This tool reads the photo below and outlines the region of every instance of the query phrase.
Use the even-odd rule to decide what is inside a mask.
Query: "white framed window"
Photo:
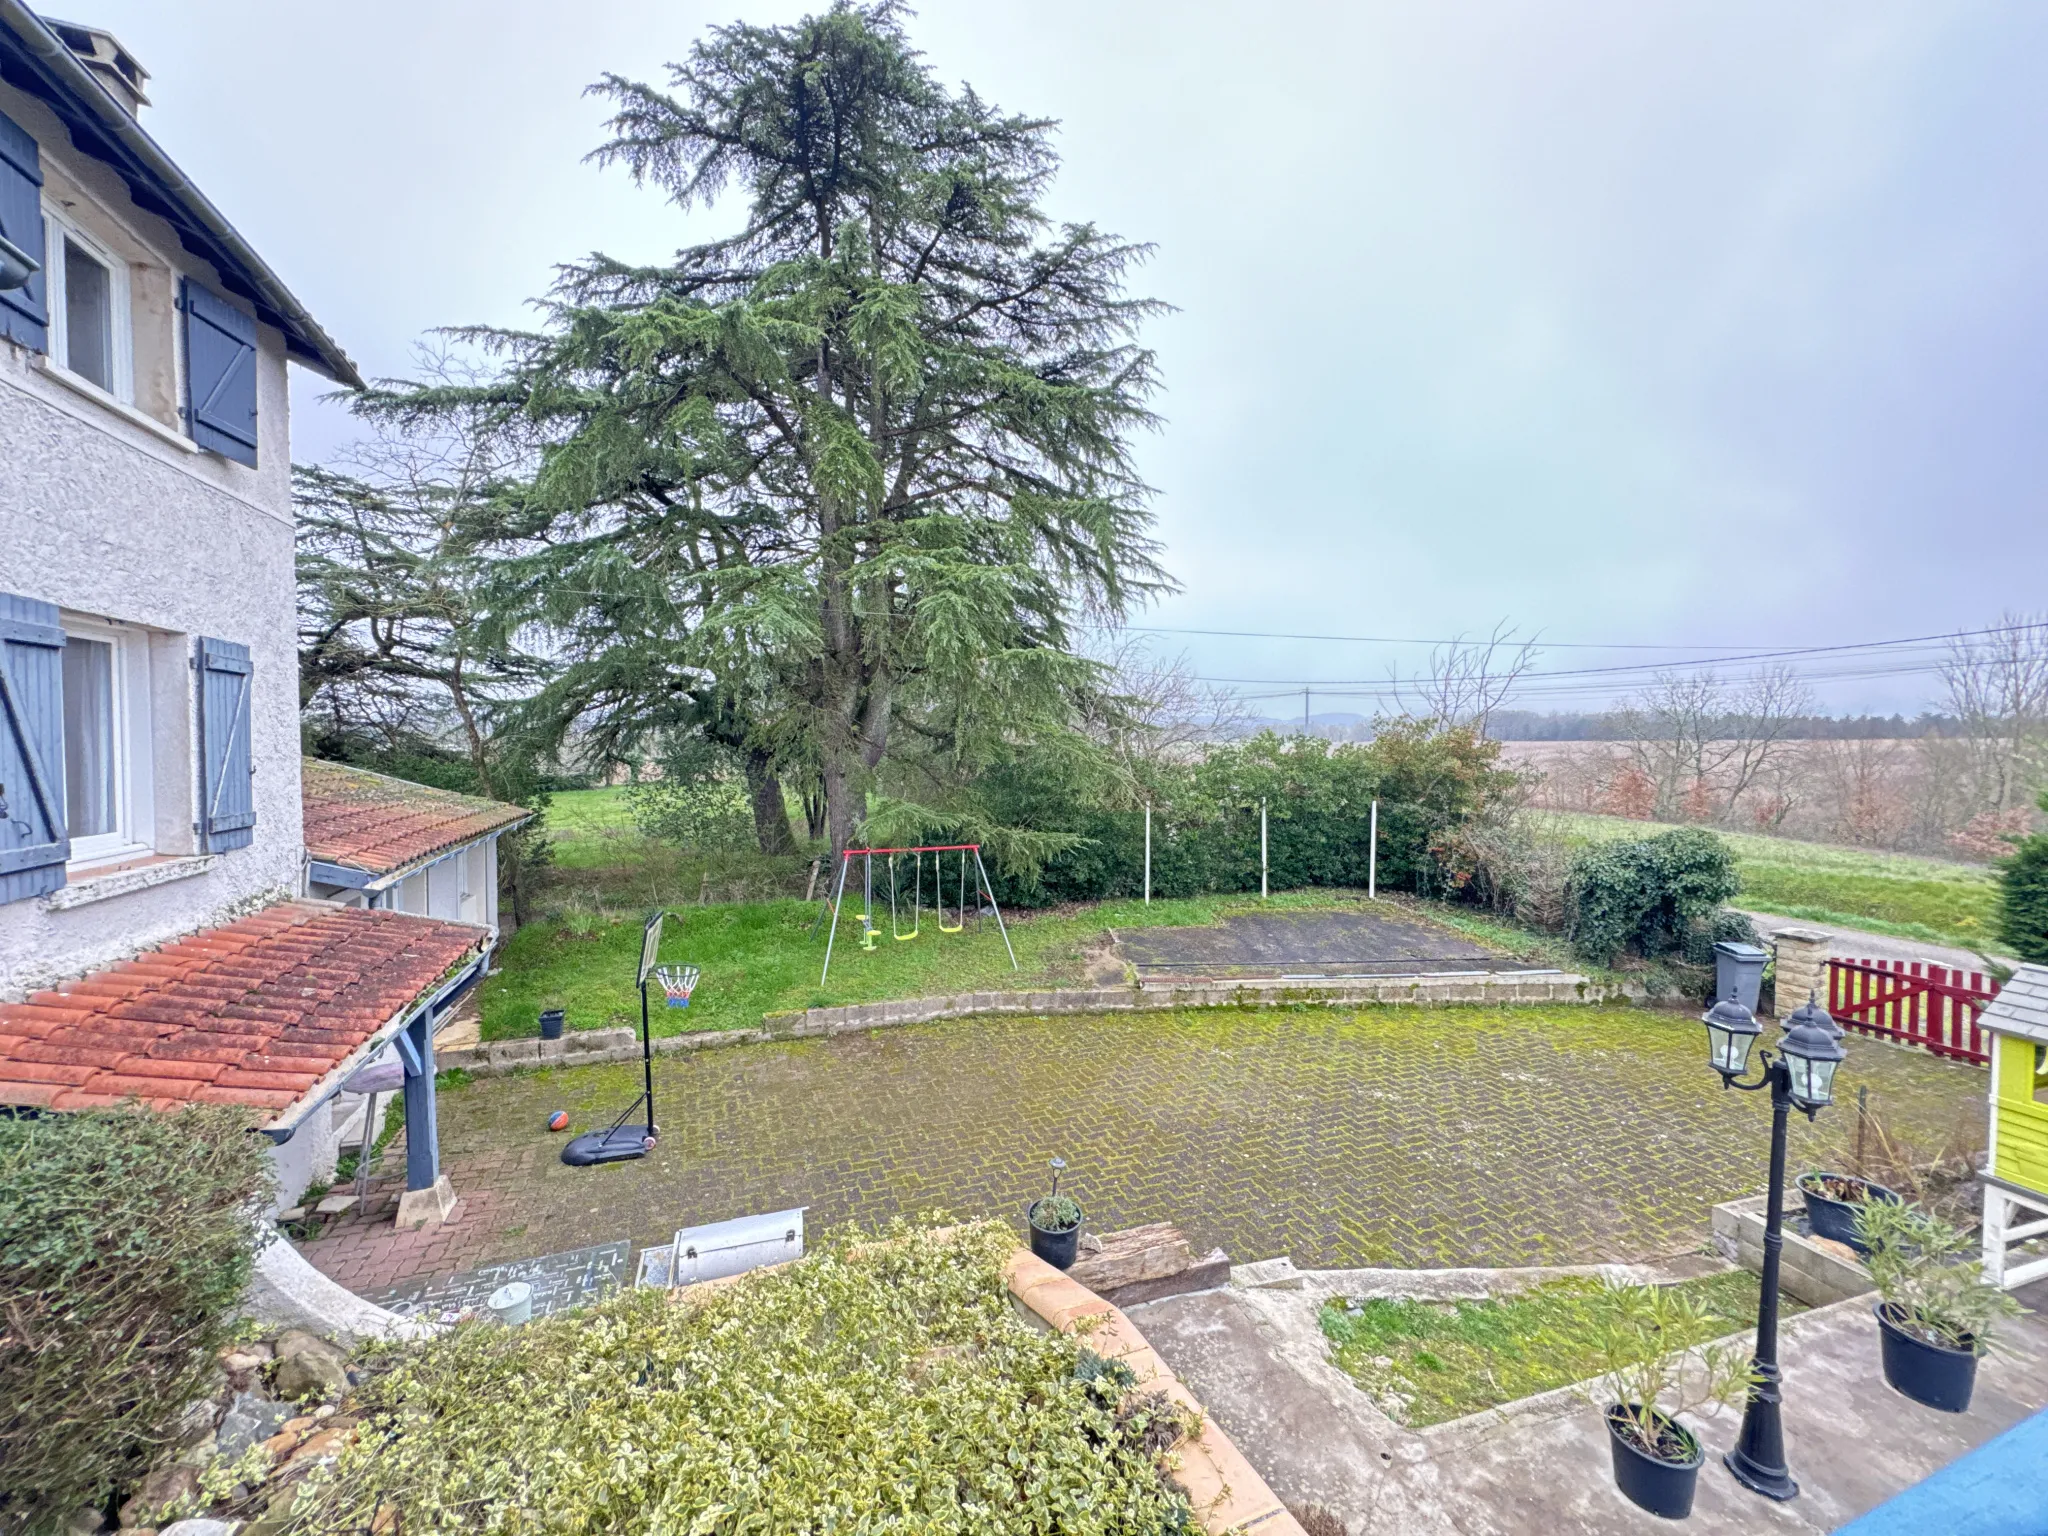
[[[130,627],[65,614],[62,620],[65,642],[62,659],[63,793],[73,866],[106,863],[151,852],[154,820],[147,637]]]
[[[133,340],[128,265],[74,223],[63,211],[45,202],[49,361],[122,403],[133,404]]]

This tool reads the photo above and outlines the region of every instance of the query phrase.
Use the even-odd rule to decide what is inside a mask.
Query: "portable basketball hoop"
[[[686,965],[678,966],[663,965],[655,968],[654,975],[666,995],[667,1005],[671,1008],[688,1008],[690,998],[699,978],[698,967]]]
[[[657,963],[662,927],[669,913],[658,909],[650,914],[645,925],[636,982],[641,997],[641,1039],[643,1054],[643,1092],[624,1108],[608,1129],[580,1134],[564,1146],[560,1159],[570,1166],[589,1166],[644,1157],[658,1142],[652,1088],[649,981],[661,986],[670,1007],[686,1007],[699,975],[695,966],[662,966]],[[645,1119],[628,1123],[644,1105]]]

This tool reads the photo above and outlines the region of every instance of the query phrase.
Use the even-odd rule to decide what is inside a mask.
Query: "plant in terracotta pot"
[[[1966,1412],[1972,1396],[1978,1359],[1993,1346],[1998,1325],[2024,1310],[2012,1295],[1984,1281],[1975,1237],[1924,1210],[1907,1204],[1869,1203],[1861,1211],[1858,1231],[1868,1254],[1867,1265],[1881,1297],[1874,1309],[1880,1325],[1883,1370],[1888,1384],[1913,1400],[1945,1412]]]
[[[1062,1270],[1069,1268],[1076,1260],[1084,1212],[1079,1202],[1059,1191],[1059,1176],[1066,1166],[1064,1159],[1055,1157],[1050,1160],[1052,1179],[1050,1193],[1028,1205],[1026,1212],[1031,1248],[1036,1256]]]
[[[1732,1343],[1670,1353],[1669,1341],[1710,1331],[1710,1315],[1703,1299],[1671,1287],[1614,1285],[1591,1327],[1591,1338],[1568,1341],[1574,1352],[1588,1342],[1604,1373],[1579,1391],[1581,1396],[1603,1411],[1609,1434],[1614,1479],[1620,1492],[1641,1508],[1665,1518],[1682,1519],[1690,1513],[1704,1453],[1697,1435],[1681,1421],[1681,1415],[1709,1405],[1731,1402],[1748,1390],[1754,1376],[1745,1351]]]
[[[1804,1200],[1811,1235],[1844,1243],[1859,1253],[1868,1253],[1858,1225],[1862,1209],[1872,1203],[1900,1204],[1901,1196],[1890,1188],[1856,1176],[1811,1170],[1799,1176],[1795,1184]]]

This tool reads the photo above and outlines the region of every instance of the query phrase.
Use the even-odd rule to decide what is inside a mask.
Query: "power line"
[[[1448,639],[1344,635],[1089,623],[1076,623],[1074,627],[1109,632],[1374,644],[1443,646],[1484,644],[1488,641],[1467,636]],[[1533,638],[1525,642],[1509,637],[1494,643],[1518,649],[1525,643],[1537,649],[1577,649],[1607,651],[1633,650],[1678,652],[1735,648],[1728,644],[1711,643],[1685,644],[1566,642]]]
[[[1815,656],[1894,651],[1912,647],[1946,644],[1953,641],[2048,628],[2048,620],[1974,630],[1841,645],[1798,647],[1695,659],[1682,665],[1693,668]],[[1211,685],[1265,687],[1295,692],[1303,688],[1334,691],[1349,688],[1396,688],[1428,681],[1418,677],[1381,679],[1229,678],[1203,676],[1195,680]],[[1522,678],[1532,683],[1564,678],[1636,675],[1673,670],[1669,663],[1639,663],[1613,666],[1526,672]],[[1925,663],[1904,670],[1925,670]]]

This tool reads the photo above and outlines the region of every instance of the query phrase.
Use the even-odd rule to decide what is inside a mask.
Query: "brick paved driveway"
[[[1709,1205],[1759,1185],[1769,1122],[1761,1096],[1723,1092],[1704,1063],[1703,1030],[1687,1015],[1616,1008],[1387,1008],[952,1021],[821,1040],[736,1047],[660,1059],[656,1084],[663,1140],[643,1161],[581,1171],[561,1166],[545,1114],[564,1106],[578,1129],[607,1120],[638,1088],[637,1064],[482,1080],[442,1095],[443,1160],[464,1203],[450,1225],[403,1237],[386,1220],[348,1220],[305,1249],[315,1265],[358,1289],[616,1239],[663,1240],[679,1226],[805,1203],[814,1229],[940,1207],[961,1215],[1015,1214],[1042,1186],[1046,1158],[1060,1154],[1097,1230],[1167,1220],[1245,1260],[1289,1253],[1302,1266],[1512,1264],[1637,1258],[1691,1249],[1705,1240]],[[1862,1083],[1892,1125],[1928,1142],[1982,1122],[1985,1072],[1853,1037],[1839,1083],[1847,1100]],[[1795,1116],[1795,1163],[1819,1154],[1848,1118],[1833,1110],[1812,1128]]]

